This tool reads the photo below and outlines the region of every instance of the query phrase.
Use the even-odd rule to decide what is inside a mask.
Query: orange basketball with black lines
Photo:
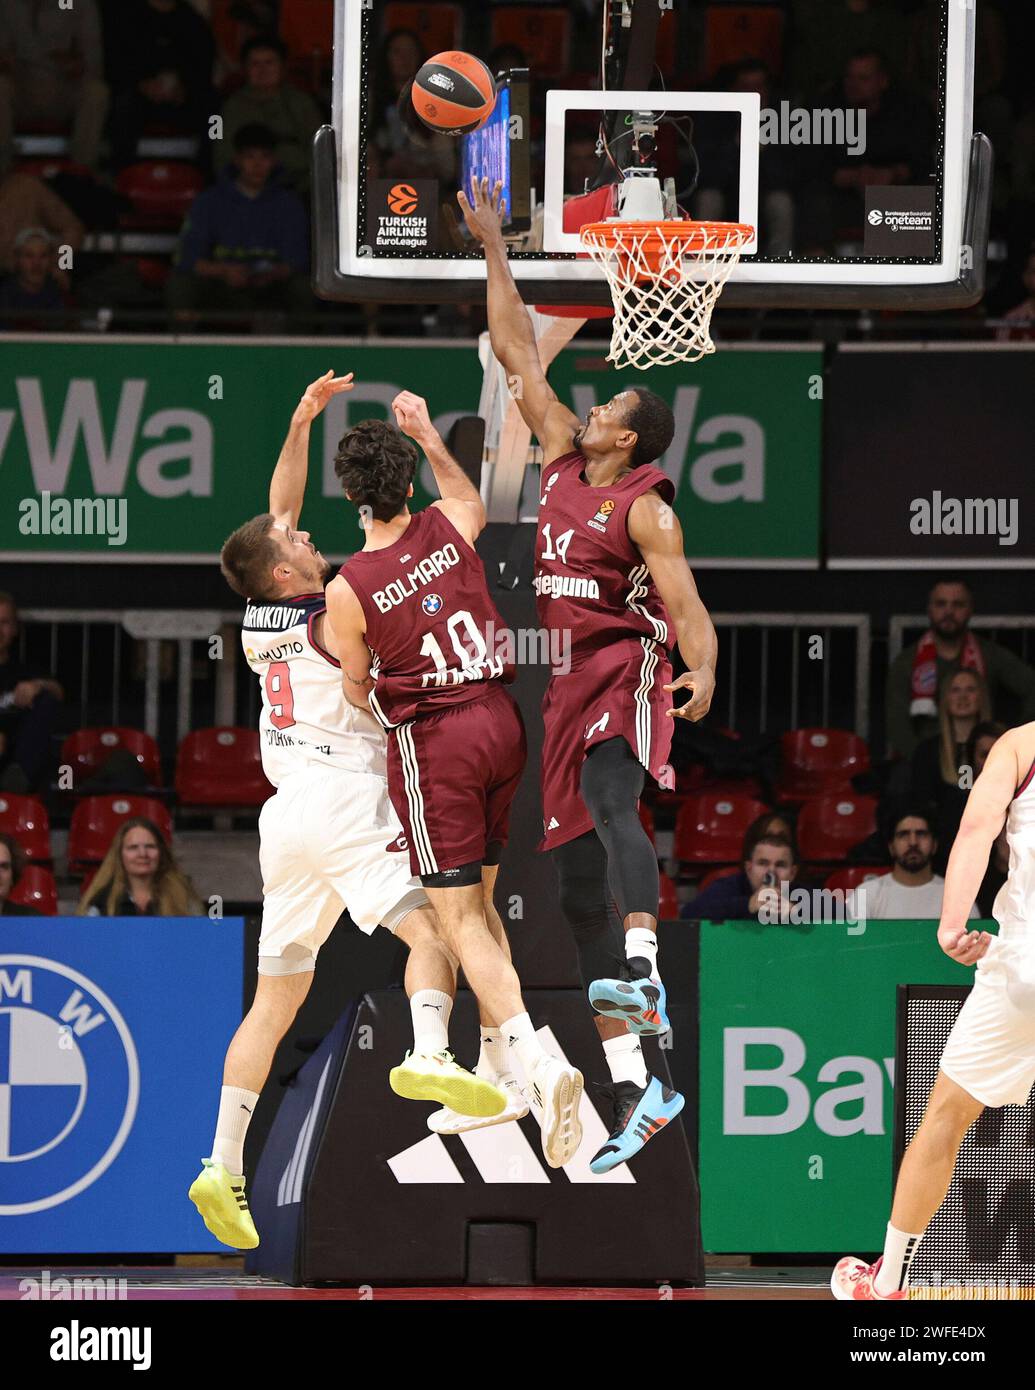
[[[496,84],[487,66],[477,57],[463,51],[447,51],[435,55],[422,66],[412,84],[411,99],[414,110],[423,123],[436,132],[451,135],[462,135],[476,130],[487,122],[493,111],[496,100]]]

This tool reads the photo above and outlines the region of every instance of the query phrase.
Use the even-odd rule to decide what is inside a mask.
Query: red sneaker
[[[845,1257],[838,1262],[831,1276],[831,1290],[835,1299],[843,1301],[860,1300],[892,1301],[905,1299],[909,1293],[907,1289],[897,1290],[887,1295],[879,1294],[876,1287],[876,1277],[882,1262],[881,1256],[874,1265],[868,1265],[856,1257]]]

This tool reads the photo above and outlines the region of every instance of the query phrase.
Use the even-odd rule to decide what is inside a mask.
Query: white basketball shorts
[[[393,932],[410,911],[429,902],[418,880],[411,876],[408,852],[399,822],[389,800],[386,779],[371,773],[353,773],[313,765],[283,780],[274,796],[265,803],[259,816],[260,854],[264,901],[259,947],[259,973],[274,974],[298,973],[314,969],[315,957],[346,907],[357,926],[369,935],[380,925]]]
[[[1035,1079],[1035,996],[1028,985],[1028,962],[994,938],[988,956],[979,963],[975,984],[950,1033],[941,1062],[941,1070],[973,1097],[989,1107],[1026,1103]]]

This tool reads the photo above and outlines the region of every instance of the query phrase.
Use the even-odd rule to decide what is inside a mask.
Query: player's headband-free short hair
[[[335,472],[346,494],[357,507],[368,510],[376,521],[389,522],[403,510],[415,475],[419,455],[416,446],[394,426],[383,420],[367,420],[359,423],[347,432],[340,441],[335,460]]]

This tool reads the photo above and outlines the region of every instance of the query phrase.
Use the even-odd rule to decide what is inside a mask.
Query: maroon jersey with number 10
[[[370,698],[371,710],[387,730],[408,721],[486,697],[497,681],[513,681],[515,668],[505,641],[504,625],[488,591],[483,564],[477,554],[441,510],[433,506],[414,514],[401,538],[387,547],[355,553],[340,570],[361,604],[366,622],[365,640],[372,653],[371,675],[376,683]]]

